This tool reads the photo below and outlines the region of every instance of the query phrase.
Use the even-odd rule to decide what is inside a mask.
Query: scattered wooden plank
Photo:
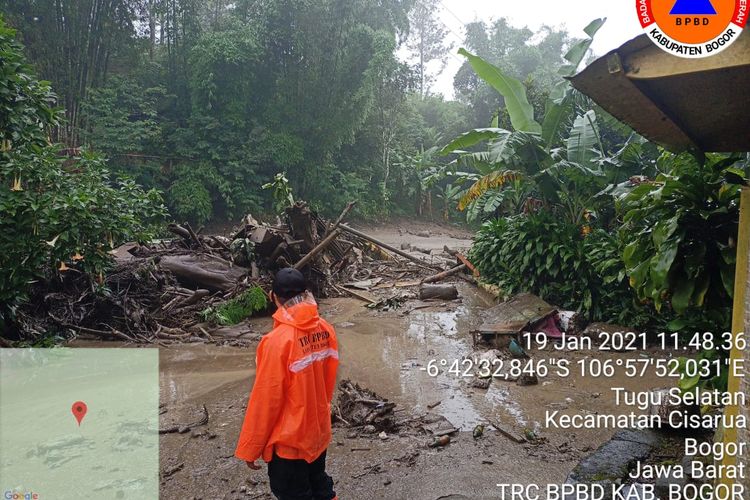
[[[517,443],[522,443],[526,442],[526,438],[510,429],[507,428],[498,422],[491,422],[492,426],[505,437]]]
[[[337,286],[334,287],[341,292],[349,294],[363,301],[373,304],[377,303],[377,300],[373,299],[351,289]]]

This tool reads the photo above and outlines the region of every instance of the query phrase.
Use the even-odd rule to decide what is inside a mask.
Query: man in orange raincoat
[[[235,453],[236,457],[246,462],[253,471],[261,468],[255,462],[260,458],[267,462],[271,491],[280,500],[330,500],[336,498],[332,479],[325,471],[326,450],[331,440],[331,402],[335,386],[338,363],[338,345],[333,327],[319,316],[316,301],[307,290],[305,278],[298,270],[287,268],[279,271],[275,277],[272,288],[272,298],[278,308],[274,316],[274,329],[262,338],[256,352],[256,376]]]

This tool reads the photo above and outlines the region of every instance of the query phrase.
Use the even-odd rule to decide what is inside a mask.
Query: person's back
[[[325,451],[331,439],[330,405],[334,391],[338,364],[338,348],[335,332],[332,326],[319,317],[316,303],[311,294],[305,291],[304,279],[298,271],[286,269],[279,272],[274,282],[274,299],[278,307],[274,317],[274,329],[262,339],[257,349],[256,377],[235,454],[256,470],[255,460],[262,457],[268,464],[272,492],[280,499],[304,499],[329,500],[335,497],[332,480],[325,472]]]

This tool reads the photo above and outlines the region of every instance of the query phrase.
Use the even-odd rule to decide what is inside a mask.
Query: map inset
[[[18,493],[20,498],[55,499],[133,499],[158,498],[159,479],[158,432],[158,351],[154,349],[110,349],[57,348],[53,349],[0,349],[0,490],[7,499]],[[86,413],[79,426],[72,404],[85,401]]]

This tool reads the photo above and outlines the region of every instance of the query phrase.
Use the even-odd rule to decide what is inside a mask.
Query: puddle
[[[483,311],[494,303],[483,291],[461,283],[462,303],[437,304],[427,309],[419,309],[405,315],[409,306],[390,312],[372,311],[363,307],[361,302],[347,298],[324,300],[321,304],[321,314],[336,326],[340,347],[340,379],[347,378],[373,390],[415,414],[431,411],[445,417],[458,429],[470,430],[479,423],[498,422],[520,431],[527,429],[540,431],[547,410],[579,411],[583,410],[617,412],[610,395],[610,387],[618,386],[633,390],[643,385],[644,379],[571,377],[563,379],[550,376],[535,386],[521,387],[512,382],[494,381],[488,390],[470,388],[471,379],[463,379],[447,372],[450,364],[473,352],[470,331],[481,323]],[[254,347],[244,348],[186,345],[161,349],[161,403],[184,405],[198,404],[215,399],[240,387],[249,391],[254,375]],[[535,352],[536,357],[565,357],[574,360],[584,358],[585,353]],[[272,326],[269,318],[253,320],[255,330],[266,331]],[[431,377],[427,370],[430,360],[438,360],[441,373]],[[596,439],[606,439],[607,430],[599,431],[581,431]],[[657,387],[660,381],[653,376],[647,383]],[[639,354],[632,353],[619,355],[625,358]],[[604,356],[603,353],[588,353],[589,356]]]

